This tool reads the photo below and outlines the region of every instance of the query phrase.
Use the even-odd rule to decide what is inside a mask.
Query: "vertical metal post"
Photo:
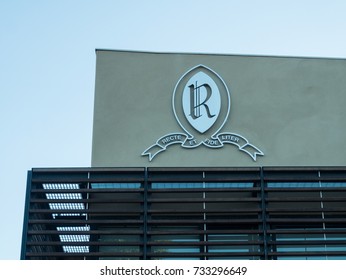
[[[324,245],[324,249],[326,254],[326,258],[328,261],[327,248],[327,239],[326,232],[325,215],[324,210],[323,193],[321,189],[319,193],[320,195],[320,201],[321,213],[321,217],[323,221],[322,226],[323,224],[323,229]],[[318,172],[319,184],[320,190],[322,187],[321,176],[321,172],[319,171]]]
[[[206,223],[206,201],[205,203],[206,196],[205,187],[206,189],[205,176],[205,172],[203,171],[203,205],[203,221],[204,219],[203,228],[204,236],[203,240],[205,244],[206,244],[207,240],[207,236],[206,232],[207,228]],[[208,259],[207,258],[208,249],[207,245],[205,245],[204,246],[204,260]]]
[[[91,178],[90,170],[88,170],[87,173],[87,182],[86,187],[87,191],[86,196],[87,201],[85,205],[86,213],[85,215],[86,223],[85,225],[87,230],[88,227],[89,213],[89,206],[90,192],[89,192],[91,188],[90,178]],[[84,255],[83,259],[86,260],[88,259],[86,255]],[[89,237],[89,241],[90,243],[91,236],[90,234]],[[91,230],[91,226],[89,226],[89,230]],[[89,253],[90,251],[90,246],[88,246],[89,248]]]
[[[23,224],[22,240],[21,249],[21,253],[20,258],[21,260],[25,260],[26,259],[27,245],[26,247],[27,242],[28,228],[29,212],[30,208],[31,186],[32,182],[32,171],[28,171],[27,180],[26,192],[25,203],[24,211]]]
[[[260,176],[261,196],[261,200],[262,220],[262,230],[264,245],[264,259],[267,260],[268,258],[268,249],[267,230],[267,222],[266,215],[267,217],[266,210],[266,204],[265,197],[266,199],[265,191],[265,187],[264,176],[263,167],[261,167],[260,170]]]
[[[143,203],[143,259],[146,260],[147,258],[147,234],[148,226],[147,228],[148,212],[148,201],[147,203],[148,197],[148,186],[149,188],[148,179],[148,170],[149,169],[145,168],[144,180],[144,184]]]

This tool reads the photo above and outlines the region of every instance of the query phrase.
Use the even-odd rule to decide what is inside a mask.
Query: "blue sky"
[[[0,259],[18,259],[20,254],[23,214],[27,171],[34,167],[90,167],[95,71],[95,49],[114,49],[168,52],[189,52],[266,55],[346,58],[346,1],[340,0],[319,1],[301,0],[282,1],[190,0],[96,0],[1,0],[0,5],[0,132],[0,215],[1,220],[0,241]]]

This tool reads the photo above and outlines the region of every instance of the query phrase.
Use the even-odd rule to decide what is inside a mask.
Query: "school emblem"
[[[148,156],[149,161],[152,161],[155,156],[166,150],[168,146],[175,144],[179,144],[184,148],[196,148],[201,145],[204,145],[211,148],[221,148],[226,144],[232,144],[237,146],[239,150],[246,153],[256,162],[258,156],[264,156],[263,152],[251,143],[244,137],[236,133],[226,132],[220,132],[228,118],[230,112],[231,102],[230,93],[223,79],[214,71],[203,65],[198,65],[185,73],[179,80],[174,88],[172,102],[174,115],[178,123],[184,132],[170,133],[165,135],[160,138],[143,152],[141,156]]]

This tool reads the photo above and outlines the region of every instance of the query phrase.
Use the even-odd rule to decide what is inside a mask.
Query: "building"
[[[22,259],[346,259],[346,161],[344,156],[346,87],[346,60],[338,59],[159,53],[97,50],[95,101],[92,160],[91,168],[32,169],[28,174],[27,195],[23,230]]]

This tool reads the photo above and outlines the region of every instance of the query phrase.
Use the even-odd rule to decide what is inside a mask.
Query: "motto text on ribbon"
[[[222,148],[225,144],[229,144],[236,145],[240,151],[247,153],[255,162],[258,156],[262,156],[265,154],[259,149],[250,143],[247,139],[240,135],[234,133],[224,132],[225,133],[220,133],[213,137],[205,139],[202,143],[210,148]],[[150,162],[158,154],[166,150],[168,146],[176,144],[180,144],[183,148],[194,148],[198,147],[201,143],[199,143],[193,138],[189,138],[188,134],[180,133],[170,133],[159,138],[156,143],[147,148],[142,154],[142,156],[148,155]]]

